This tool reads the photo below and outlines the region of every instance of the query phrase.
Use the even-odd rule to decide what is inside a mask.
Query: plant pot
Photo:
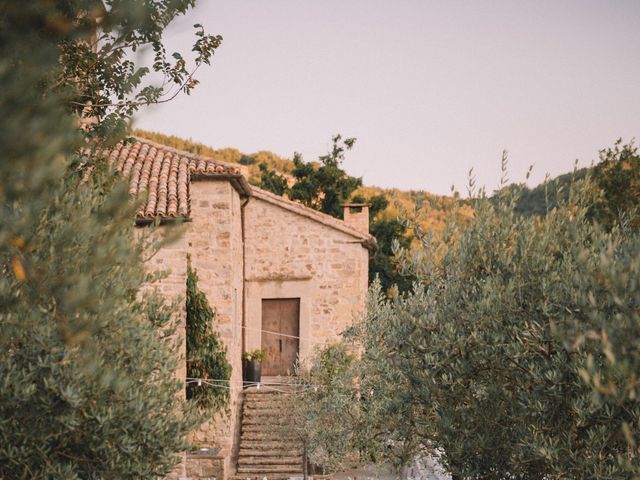
[[[255,383],[259,383],[261,380],[261,361],[257,360],[243,360],[243,378],[244,382]]]

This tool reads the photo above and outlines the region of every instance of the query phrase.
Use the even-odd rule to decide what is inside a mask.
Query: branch
[[[111,103],[91,104],[74,101],[69,102],[75,106],[86,107],[90,107],[94,108],[97,107],[101,108],[106,107],[122,107],[127,106],[132,107],[136,107],[161,104],[170,102],[177,97],[177,96],[183,89],[193,78],[193,77],[201,65],[199,63],[188,76],[187,78],[173,94],[169,98],[153,101],[126,101],[118,103]],[[166,86],[166,81],[162,84]],[[167,93],[162,95],[169,94]]]

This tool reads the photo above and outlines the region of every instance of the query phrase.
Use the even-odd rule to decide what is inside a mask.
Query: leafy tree
[[[191,50],[195,55],[192,66],[178,51],[168,56],[162,41],[163,31],[175,17],[184,14],[195,5],[195,0],[162,0],[151,2],[141,2],[133,0],[64,0],[55,12],[49,11],[37,34],[48,33],[47,29],[54,29],[63,37],[55,43],[59,53],[58,65],[48,76],[47,87],[65,91],[68,96],[68,107],[78,115],[88,119],[100,119],[100,122],[89,122],[88,135],[101,137],[125,134],[131,116],[142,106],[169,101],[181,93],[189,94],[198,83],[193,74],[202,64],[209,64],[214,51],[221,43],[223,37],[205,34],[203,27],[198,24],[194,25],[196,38]],[[138,65],[126,55],[142,48],[153,50],[153,61],[151,65]],[[163,77],[161,85],[143,84],[143,78],[153,71]],[[16,14],[26,17],[40,6],[38,1],[28,13],[18,6]]]
[[[299,153],[294,154],[292,175],[295,183],[289,188],[283,188],[287,180],[275,172],[261,165],[261,186],[278,194],[286,193],[293,200],[297,200],[309,207],[338,218],[342,218],[342,209],[341,204],[346,202],[357,188],[362,185],[362,180],[348,175],[341,167],[345,151],[351,149],[355,143],[355,138],[347,138],[343,140],[341,135],[337,135],[332,138],[332,150],[319,158],[319,165],[304,161]]]
[[[640,213],[639,209],[640,201],[640,155],[637,148],[632,142],[623,146],[621,138],[610,148],[600,151],[600,161],[593,169],[593,180],[599,192],[600,196],[591,209],[590,216],[608,229],[621,222],[627,223],[632,228],[636,229],[640,228]]]
[[[197,420],[176,395],[185,387],[174,378],[178,359],[172,306],[164,305],[148,288],[156,276],[145,273],[144,261],[159,245],[144,233],[134,236],[132,221],[137,206],[130,204],[127,189],[100,153],[118,139],[136,108],[161,99],[172,83],[179,91],[189,91],[195,83],[185,60],[177,54],[170,62],[162,45],[162,31],[175,16],[185,13],[194,1],[165,0],[156,2],[68,0],[64,1],[4,2],[0,8],[0,133],[0,322],[0,478],[31,478],[157,478],[166,475],[186,447],[184,437]],[[207,63],[220,38],[206,35],[197,27],[196,65]],[[149,45],[154,49],[154,64],[148,69],[137,67],[125,53]],[[164,87],[144,87],[141,82],[146,71],[160,70],[167,81]]]
[[[259,186],[264,189],[281,196],[285,194],[289,189],[287,179],[283,176],[279,174],[274,170],[269,168],[265,163],[261,163],[259,166],[261,176]]]
[[[362,439],[359,429],[353,427],[361,422],[362,411],[359,407],[359,393],[354,382],[353,369],[356,358],[342,343],[329,346],[318,352],[313,360],[313,367],[308,371],[301,370],[296,377],[298,392],[291,413],[294,417],[295,433],[304,445],[309,463],[318,466],[327,471],[335,471],[346,468],[354,459],[354,454]]]
[[[388,292],[394,288],[401,293],[411,290],[412,285],[416,278],[409,272],[403,271],[396,257],[396,249],[409,249],[413,238],[408,233],[408,223],[400,219],[386,219],[382,218],[373,222],[370,227],[370,232],[376,239],[378,248],[375,254],[369,260],[369,281],[370,285],[377,276],[380,280],[382,290]]]
[[[227,359],[227,350],[214,327],[215,315],[204,293],[198,287],[198,279],[197,274],[192,268],[190,260],[188,260],[187,279],[186,317],[187,323],[186,349],[187,359],[187,378],[227,380],[231,378],[232,368]],[[228,406],[229,398],[229,389],[224,386],[200,385],[190,382],[187,386],[187,399],[196,401],[199,406],[210,414]]]
[[[354,404],[361,409],[351,426],[371,439],[368,443],[354,442],[343,447],[379,459],[389,459],[401,464],[425,450],[436,454],[455,479],[490,479],[639,478],[640,403],[638,379],[640,323],[640,240],[636,231],[626,226],[614,226],[610,232],[588,221],[590,208],[597,200],[590,181],[581,181],[569,188],[568,199],[543,217],[524,217],[514,212],[517,200],[508,189],[497,204],[483,197],[477,200],[475,217],[465,225],[452,223],[446,231],[447,249],[441,261],[433,262],[441,243],[425,241],[423,255],[405,257],[405,267],[413,269],[420,285],[410,294],[387,298],[376,284],[372,290],[365,320],[352,329],[349,336],[363,353],[347,376],[365,401]],[[331,401],[340,402],[340,386],[322,394]]]
[[[341,167],[345,157],[345,151],[351,149],[355,143],[356,138],[347,138],[342,141],[342,136],[338,134],[332,138],[332,150],[325,155],[319,157],[319,164],[305,161],[299,153],[294,154],[292,174],[294,180],[293,185],[289,188],[287,179],[264,163],[260,163],[260,187],[280,195],[286,194],[290,199],[299,201],[309,207],[338,218],[342,218],[342,204],[348,201],[355,190],[362,185],[362,180],[348,175]]]

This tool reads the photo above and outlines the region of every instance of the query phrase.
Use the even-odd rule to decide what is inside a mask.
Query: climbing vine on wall
[[[186,347],[187,363],[187,377],[217,380],[220,386],[214,386],[207,383],[188,383],[186,392],[187,398],[196,402],[202,409],[209,409],[214,412],[227,407],[229,399],[229,380],[231,376],[232,368],[227,359],[227,350],[220,337],[213,327],[215,312],[211,307],[204,293],[198,287],[198,275],[191,265],[191,259],[188,258],[186,307],[187,317],[187,343]]]

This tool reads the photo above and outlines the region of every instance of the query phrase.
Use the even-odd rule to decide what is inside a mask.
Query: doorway
[[[294,368],[299,349],[300,313],[300,298],[280,298],[278,299],[262,299],[262,321],[261,344],[263,350],[267,353],[267,357],[262,364],[262,374],[266,376],[282,376],[294,374]]]

